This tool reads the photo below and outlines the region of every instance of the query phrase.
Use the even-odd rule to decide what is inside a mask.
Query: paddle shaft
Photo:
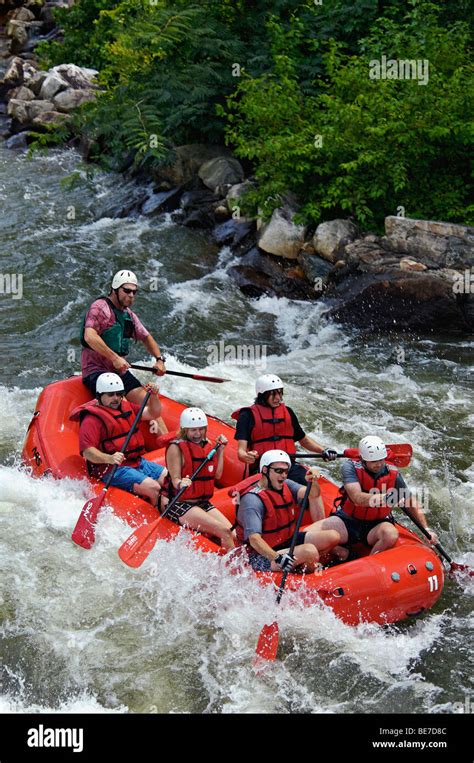
[[[200,374],[193,374],[182,372],[167,370],[165,375],[170,375],[182,377],[187,378],[191,378],[197,380],[206,381],[216,383],[222,383],[230,380],[228,379],[217,377],[198,375]],[[138,364],[131,364],[131,368],[138,370],[146,371],[150,372],[155,373],[153,368],[146,366]]]
[[[176,503],[188,487],[184,486],[178,492],[168,505],[161,516],[151,524],[142,526],[133,532],[120,548],[118,553],[123,562],[133,567],[141,566],[153,548],[157,538],[152,537],[156,534],[157,527],[161,521]],[[206,464],[210,461],[221,446],[219,443],[214,449],[212,449],[190,478],[193,481]],[[147,545],[146,551],[142,550],[146,543]],[[141,532],[144,537],[139,537]]]
[[[292,555],[295,547],[298,535],[305,511],[307,507],[309,499],[309,493],[311,488],[311,484],[310,482],[306,488],[302,504],[288,553]],[[282,579],[276,599],[276,604],[280,603],[285,586],[287,577],[289,573],[289,570],[285,570]]]
[[[106,478],[104,487],[99,495],[93,500],[89,500],[82,509],[71,536],[73,541],[84,548],[90,548],[93,544],[95,540],[95,525],[97,517],[105,497],[114,475],[118,467],[116,463]],[[120,452],[124,453],[138,425],[145,407],[152,392],[148,391],[145,396]]]
[[[197,468],[190,478],[192,482],[204,467],[214,456],[218,450],[222,446],[219,444],[213,449],[212,449],[203,461]],[[182,494],[187,490],[189,486],[185,486],[180,489],[176,495],[170,502],[164,511],[161,515],[160,520],[164,518],[168,512],[176,503],[179,499]]]
[[[142,403],[130,430],[120,451],[120,453],[125,453],[129,443],[137,428],[142,416],[145,407],[153,391],[148,390],[142,402]],[[108,476],[104,485],[103,493],[105,493],[108,489],[119,465],[115,464]]]
[[[405,514],[418,528],[428,540],[431,540],[431,536],[429,532],[422,526],[418,519],[411,515],[407,509],[403,506],[399,506]],[[437,550],[446,560],[450,565],[454,564],[453,560],[449,556],[439,543],[433,545]]]

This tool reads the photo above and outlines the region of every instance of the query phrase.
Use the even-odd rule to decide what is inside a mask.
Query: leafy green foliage
[[[69,9],[55,11],[65,34],[63,43],[42,44],[42,52],[46,65],[69,61],[99,69],[102,88],[95,102],[83,105],[75,120],[75,131],[94,142],[91,157],[107,168],[118,169],[133,162],[135,169],[148,168],[165,161],[175,145],[194,142],[229,143],[238,156],[251,162],[257,182],[244,201],[244,209],[270,214],[289,190],[301,201],[301,220],[314,223],[336,216],[353,216],[361,225],[381,227],[384,217],[404,207],[406,215],[461,221],[469,219],[470,167],[466,159],[472,142],[472,70],[469,63],[470,35],[464,17],[472,19],[472,5],[466,0],[408,0],[323,0],[322,4],[307,0],[139,0],[79,0]],[[429,82],[423,86],[413,79],[370,79],[370,61],[382,59],[429,60]]]

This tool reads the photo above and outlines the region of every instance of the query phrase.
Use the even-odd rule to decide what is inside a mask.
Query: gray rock
[[[212,233],[214,239],[219,246],[228,245],[232,246],[234,248],[238,246],[249,234],[253,232],[255,228],[255,224],[251,221],[244,220],[240,218],[231,219],[215,227]]]
[[[25,150],[28,148],[27,137],[27,133],[22,132],[12,136],[5,141],[4,146],[9,149],[16,150]]]
[[[0,37],[0,59],[4,58],[8,58],[11,54],[12,42],[10,38],[6,37]]]
[[[221,156],[227,156],[230,152],[225,147],[219,146],[209,146],[205,144],[189,144],[175,147],[173,158],[166,163],[152,170],[152,175],[154,179],[159,181],[164,180],[170,182],[173,187],[183,185],[191,181],[198,172],[203,163],[211,159]]]
[[[40,114],[42,113],[54,111],[53,104],[48,101],[39,100],[23,101],[16,99],[10,99],[8,106],[8,114],[20,123],[23,124],[27,124]]]
[[[68,88],[68,84],[59,75],[54,72],[49,72],[45,78],[41,86],[40,93],[40,98],[46,100],[51,100],[60,92]]]
[[[316,296],[320,296],[323,292],[328,282],[330,273],[333,271],[333,265],[326,260],[317,255],[302,251],[298,255],[297,259],[307,280],[313,284]]]
[[[86,102],[93,100],[95,96],[91,91],[83,90],[68,89],[59,93],[53,98],[54,110],[66,113],[70,112],[77,108]]]
[[[14,88],[8,92],[8,100],[14,99],[28,101],[35,99],[35,95],[32,90],[27,87],[23,85],[17,86],[19,87]]]
[[[305,238],[305,226],[295,224],[293,220],[295,212],[290,206],[286,205],[284,207],[275,209],[269,223],[265,224],[260,228],[258,240],[258,246],[265,252],[290,259],[295,259],[302,248]]]
[[[65,83],[68,88],[79,90],[97,89],[98,85],[95,83],[95,79],[98,74],[97,70],[84,67],[80,67],[74,64],[62,64],[52,68],[50,74],[56,75]]]
[[[296,299],[313,299],[315,295],[311,284],[308,283],[299,267],[289,263],[284,259],[279,259],[262,253],[256,246],[243,256],[239,265],[230,267],[228,271],[244,294],[251,297],[255,297],[264,294],[272,296],[283,296]]]
[[[0,115],[0,138],[4,139],[10,135],[12,123],[12,120],[3,115]]]
[[[333,263],[340,259],[342,253],[345,245],[356,237],[357,233],[357,228],[350,220],[336,219],[331,221],[321,223],[317,228],[313,238],[313,245],[317,253],[325,259]]]
[[[6,27],[6,35],[12,39],[14,48],[18,51],[23,49],[28,42],[29,36],[28,28],[26,23],[21,21],[10,20]]]
[[[23,84],[24,80],[23,63],[22,59],[18,57],[14,57],[10,62],[1,82],[0,80],[0,85],[3,85],[7,88],[15,87]]]
[[[465,266],[474,266],[474,228],[451,223],[419,220],[390,216],[385,219],[386,241],[388,247],[398,252],[410,255],[416,259],[429,265],[428,261],[433,262],[439,267],[457,268]]]
[[[234,185],[241,182],[244,178],[244,173],[242,167],[238,161],[232,157],[222,156],[210,160],[203,163],[199,169],[198,175],[206,186],[215,192],[223,186],[229,186],[229,188]]]
[[[24,7],[19,7],[8,13],[8,18],[14,20],[28,22],[35,20],[35,16],[33,12],[28,9]]]
[[[51,127],[55,127],[63,124],[67,122],[70,118],[68,114],[53,111],[49,111],[40,113],[32,119],[32,125],[37,128],[43,128],[47,129]]]
[[[178,188],[167,191],[154,193],[146,199],[141,208],[141,213],[148,216],[161,213],[174,211],[178,207],[182,191]]]
[[[41,88],[47,76],[47,73],[43,71],[38,71],[30,77],[24,79],[28,87],[36,96],[40,96]]]

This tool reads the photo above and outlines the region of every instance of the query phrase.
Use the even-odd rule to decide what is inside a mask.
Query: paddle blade
[[[472,577],[474,576],[474,570],[467,565],[459,564],[460,563],[451,562],[450,569],[450,573],[461,575],[461,576]]]
[[[119,556],[124,563],[133,568],[137,568],[141,566],[152,550],[156,542],[158,535],[157,527],[161,519],[161,517],[150,524],[142,525],[135,530],[122,545],[118,551]]]
[[[387,445],[388,454],[387,461],[401,468],[408,466],[410,463],[413,452],[412,446],[409,444],[405,444],[391,444]],[[359,458],[359,452],[357,448],[349,448],[344,450],[344,456],[355,460]]]
[[[90,549],[95,541],[95,527],[97,519],[105,494],[104,491],[94,499],[89,500],[84,506],[71,536],[74,543],[86,549]]]
[[[256,648],[256,657],[254,663],[258,665],[259,658],[268,661],[273,661],[276,659],[279,641],[279,630],[277,621],[274,621],[271,625],[264,625],[261,631]]]

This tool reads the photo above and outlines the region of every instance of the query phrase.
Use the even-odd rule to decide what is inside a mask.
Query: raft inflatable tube
[[[307,606],[324,601],[345,624],[356,625],[363,622],[387,624],[418,616],[433,607],[440,596],[444,585],[444,569],[436,553],[411,531],[399,525],[400,537],[392,549],[370,556],[368,547],[357,547],[358,559],[326,568],[322,572],[304,575],[290,574],[287,578],[286,588],[297,592]],[[78,450],[78,423],[69,420],[72,409],[90,399],[90,394],[78,376],[48,385],[40,394],[27,434],[22,454],[23,461],[35,478],[50,475],[57,479],[65,477],[89,480],[92,494],[99,494],[104,484],[88,477],[85,463]],[[224,421],[209,415],[208,436],[212,443],[220,433],[225,434],[230,442],[224,452],[224,471],[212,501],[233,523],[235,518],[236,500],[232,487],[241,481],[244,475],[244,466],[238,459],[233,427]],[[114,514],[134,528],[158,519],[157,511],[149,503],[118,488],[109,487],[105,504],[111,506]],[[145,439],[147,450],[146,458],[160,464],[165,462],[165,441],[150,431],[148,422],[141,422],[140,427]],[[186,406],[162,395],[162,416],[171,433],[178,428],[180,414]],[[338,486],[321,476],[320,483],[326,516],[332,512],[334,499],[338,493]],[[198,532],[190,531],[196,548],[209,553],[222,553],[220,546]],[[165,518],[159,525],[161,539],[169,540],[176,536],[181,528]],[[279,585],[283,574],[254,572],[262,584]],[[231,553],[239,562],[232,562],[231,567],[237,571],[240,563],[245,563],[244,549]],[[308,513],[303,519],[303,527],[311,521]]]

